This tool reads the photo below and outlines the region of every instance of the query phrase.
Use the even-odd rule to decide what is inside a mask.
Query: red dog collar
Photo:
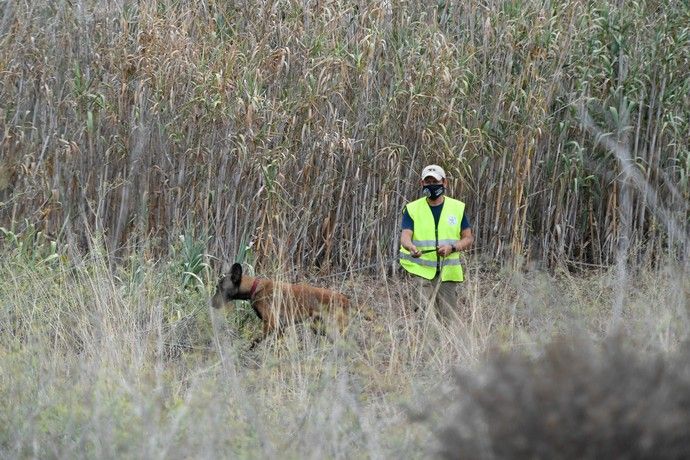
[[[250,300],[251,299],[256,291],[259,281],[259,280],[260,279],[256,278],[253,283],[249,293]]]

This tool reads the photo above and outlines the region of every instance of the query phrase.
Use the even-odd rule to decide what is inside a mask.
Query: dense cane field
[[[440,1],[330,0],[190,1],[0,0],[0,458],[593,458],[688,458],[690,447],[685,435],[690,417],[690,26],[688,1]],[[439,163],[449,173],[449,195],[465,200],[477,243],[463,258],[467,270],[457,322],[442,326],[428,310],[415,310],[416,294],[395,264],[401,206],[418,196],[418,174],[426,163]],[[227,311],[213,311],[208,304],[224,262],[243,261],[248,271],[287,282],[307,282],[346,293],[359,309],[345,335],[333,341],[300,324],[250,350],[249,342],[259,334],[260,322],[244,301]]]

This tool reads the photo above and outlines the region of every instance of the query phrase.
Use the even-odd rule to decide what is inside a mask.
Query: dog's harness
[[[249,298],[251,299],[256,291],[257,287],[258,287],[259,279],[257,278],[255,278],[249,293]]]

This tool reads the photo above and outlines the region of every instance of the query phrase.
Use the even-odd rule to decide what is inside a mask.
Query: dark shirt
[[[403,211],[402,224],[402,229],[409,229],[414,231],[414,222],[410,216],[408,212],[406,206]],[[436,206],[430,206],[435,221],[435,225],[437,228],[443,206],[443,203]],[[463,217],[461,223],[461,231],[468,228],[471,228],[467,213],[463,213]]]

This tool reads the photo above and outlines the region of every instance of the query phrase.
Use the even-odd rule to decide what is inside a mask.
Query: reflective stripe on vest
[[[446,244],[453,245],[459,241],[462,220],[465,206],[463,202],[451,198],[445,197],[437,230],[433,215],[425,196],[408,204],[407,210],[414,223],[412,242],[420,251],[434,249],[438,246]],[[436,275],[438,266],[441,267],[441,281],[463,281],[464,279],[459,253],[455,252],[444,258],[439,259],[435,251],[423,254],[418,258],[412,257],[410,253],[401,246],[399,256],[401,266],[411,273],[427,279],[433,279]]]

